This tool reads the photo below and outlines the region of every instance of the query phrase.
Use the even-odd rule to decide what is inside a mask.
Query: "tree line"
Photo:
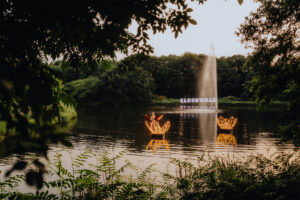
[[[94,66],[83,67],[82,70],[77,71],[80,67],[74,69],[68,62],[58,61],[50,64],[50,68],[56,72],[57,76],[63,80],[64,84],[63,90],[74,98],[79,104],[83,104],[91,102],[97,102],[105,104],[144,103],[148,103],[159,96],[164,96],[168,98],[195,97],[198,89],[197,82],[197,75],[201,70],[206,60],[207,55],[201,54],[186,53],[180,56],[173,55],[156,57],[157,56],[148,56],[137,54],[129,56],[119,61],[109,60],[103,60]],[[250,91],[250,86],[253,75],[251,68],[246,65],[248,58],[242,55],[233,55],[235,56],[217,58],[217,63],[218,97],[231,97],[242,100],[252,100],[253,96]]]

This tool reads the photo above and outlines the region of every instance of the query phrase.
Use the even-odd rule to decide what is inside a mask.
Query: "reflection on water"
[[[170,146],[167,140],[166,141],[164,137],[161,139],[151,139],[147,145],[146,148],[146,150],[152,150],[153,153],[157,153],[157,151],[161,149],[165,149],[169,152],[170,150]]]
[[[266,153],[269,149],[280,152],[289,150],[294,147],[289,144],[278,144],[279,139],[276,135],[277,125],[283,122],[282,116],[284,111],[280,110],[273,110],[266,112],[257,112],[255,108],[227,108],[218,113],[214,112],[204,112],[203,110],[188,108],[185,111],[178,107],[165,107],[161,106],[143,107],[134,106],[136,107],[100,107],[82,108],[78,110],[78,118],[77,123],[69,138],[73,144],[73,148],[69,148],[66,152],[66,147],[55,145],[50,146],[50,150],[48,154],[49,160],[52,160],[55,153],[58,152],[62,154],[62,159],[69,165],[71,165],[70,155],[68,151],[73,155],[77,155],[81,152],[87,149],[91,149],[97,154],[105,151],[114,154],[125,149],[127,150],[124,160],[128,160],[134,163],[139,163],[139,167],[146,168],[149,164],[156,163],[158,168],[163,170],[167,166],[171,157],[179,158],[194,158],[194,153],[201,154],[202,152],[217,153],[231,153],[241,155],[249,154],[253,152]],[[164,114],[164,118],[160,120],[160,124],[165,124],[168,120],[172,125],[167,133],[165,133],[163,138],[153,138],[145,125],[145,113],[152,113],[153,111],[159,115]],[[218,115],[223,117],[224,124],[219,127],[216,119]],[[4,168],[0,166],[0,170],[9,168],[2,158],[1,163]],[[230,115],[239,120],[235,123],[230,120]],[[234,129],[226,130],[228,126],[234,127]]]
[[[199,113],[198,118],[199,123],[198,124],[198,133],[200,137],[198,138],[202,140],[203,144],[211,144],[215,142],[217,133],[217,126],[216,121],[217,113]]]
[[[207,113],[186,110],[178,113],[179,107],[165,107],[161,106],[141,107],[136,106],[134,107],[100,107],[82,108],[78,109],[78,121],[69,139],[73,144],[71,151],[80,151],[86,149],[92,149],[100,152],[104,150],[115,152],[127,149],[127,158],[133,159],[148,158],[154,159],[157,155],[160,158],[191,156],[196,152],[198,153],[205,152],[214,152],[218,153],[222,152],[243,153],[250,153],[256,151],[262,153],[271,148],[279,151],[283,151],[294,148],[289,144],[278,144],[279,138],[276,136],[277,126],[283,120],[281,117],[284,111],[280,110],[273,110],[266,112],[259,112],[254,108],[227,108],[218,113],[213,112]],[[152,137],[145,125],[145,113],[151,113],[154,112],[158,115],[164,114],[164,118],[159,121],[161,125],[169,121],[173,124],[165,135],[165,141],[151,141]],[[233,116],[238,119],[231,136],[220,136],[221,133],[229,135],[230,131],[221,130],[218,126],[216,118],[219,116],[226,118]],[[54,145],[50,147],[52,153],[66,149],[65,147]],[[218,145],[222,142],[225,143],[236,143],[236,145]],[[157,152],[153,155],[153,149]]]
[[[230,133],[229,134],[221,133],[219,134],[218,135],[216,141],[216,143],[220,145],[220,144],[223,145],[232,145],[236,146],[237,144],[237,143],[236,139],[234,135]]]
[[[250,153],[256,151],[262,153],[271,148],[280,151],[285,151],[294,147],[289,144],[278,144],[279,139],[276,135],[278,123],[284,123],[283,115],[284,111],[275,109],[265,112],[259,112],[254,108],[231,108],[223,108],[221,112],[217,113],[213,112],[207,113],[198,111],[196,107],[193,111],[189,108],[185,109],[178,107],[153,106],[143,107],[133,106],[135,107],[98,107],[82,108],[78,109],[78,121],[74,129],[70,139],[74,146],[72,151],[80,151],[86,148],[100,151],[109,149],[112,152],[126,149],[131,156],[135,158],[147,158],[157,156],[163,158],[169,157],[192,156],[194,152],[214,152],[218,153],[222,152],[241,153]],[[172,125],[169,130],[165,135],[165,139],[168,143],[169,153],[162,145],[155,155],[150,151],[145,149],[152,138],[145,124],[145,113],[156,112],[157,116],[164,115],[164,117],[158,122],[162,125],[169,121]],[[228,119],[232,116],[238,119],[232,134],[235,137],[236,145],[218,145],[217,139],[220,133],[228,134],[228,132],[219,129],[216,118],[220,116]],[[56,152],[66,148],[52,144],[49,148]]]
[[[192,155],[192,150],[200,152],[242,152],[263,151],[270,147],[282,150],[293,148],[287,144],[280,145],[276,143],[280,140],[276,136],[276,128],[278,123],[282,120],[280,117],[283,111],[279,110],[274,110],[266,112],[257,112],[255,108],[231,108],[223,109],[221,113],[212,112],[208,113],[185,110],[185,112],[177,112],[181,109],[177,107],[168,107],[158,106],[154,107],[135,107],[131,108],[109,107],[86,108],[78,110],[78,122],[74,130],[74,134],[71,138],[75,148],[81,144],[89,148],[96,149],[107,148],[126,149],[133,155],[145,157],[152,156],[146,148],[149,142],[152,138],[144,123],[145,113],[150,113],[155,112],[158,116],[164,113],[164,118],[160,120],[160,124],[165,124],[168,120],[173,124],[165,135],[165,139],[169,142],[170,153],[168,157],[183,155]],[[233,116],[239,120],[234,126],[234,133],[231,135],[235,137],[237,146],[234,149],[216,145],[218,133],[228,134],[223,130],[218,130],[217,119],[218,115],[228,119]],[[157,151],[158,155],[165,155],[165,151]],[[231,123],[229,119],[225,124]]]

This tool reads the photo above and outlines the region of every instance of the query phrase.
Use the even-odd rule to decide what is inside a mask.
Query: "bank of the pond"
[[[52,124],[56,126],[56,131],[59,132],[65,132],[72,129],[76,122],[77,115],[76,108],[75,110],[74,106],[68,106],[62,103],[60,105],[60,120],[58,120],[58,117],[53,120],[52,119]],[[0,121],[0,142],[2,142],[5,138],[6,137],[11,134],[11,135],[15,135],[15,129],[7,129],[7,122],[5,121]],[[35,122],[34,118],[29,114],[25,115],[25,116],[30,124],[34,124]]]
[[[76,199],[133,199],[154,199],[161,200],[166,199],[229,200],[236,199],[242,200],[265,199],[275,199],[290,200],[299,199],[300,195],[300,167],[299,153],[295,152],[290,154],[275,154],[271,158],[261,155],[250,155],[243,159],[237,159],[236,157],[228,156],[224,157],[205,155],[195,156],[193,160],[186,160],[170,159],[170,169],[175,169],[174,173],[157,170],[154,163],[143,169],[139,169],[134,164],[128,161],[123,165],[119,167],[116,166],[117,161],[123,156],[124,151],[110,158],[107,153],[100,155],[85,151],[73,158],[72,162],[67,164],[72,165],[71,170],[64,167],[66,163],[62,158],[60,153],[56,155],[53,163],[50,163],[49,169],[52,179],[48,181],[36,180],[37,179],[29,180],[27,176],[21,175],[10,177],[3,181],[0,181],[0,199],[28,199],[32,200],[45,199],[53,200]],[[42,184],[42,190],[35,193],[24,193],[16,188],[21,184],[25,184],[24,180],[32,185],[38,184]],[[35,169],[33,169],[27,166],[25,172],[29,170],[33,173]]]
[[[131,105],[148,106],[146,105],[157,106],[170,106],[191,105],[199,105],[196,103],[189,103],[181,104],[179,99],[169,98],[165,98],[163,99],[155,99],[150,102],[146,103],[142,103],[134,102],[136,103],[116,104],[111,104],[94,101],[93,101],[78,103],[78,107],[103,106],[104,105],[112,106]],[[236,100],[224,99],[220,98],[219,100],[218,98],[218,106],[233,106],[254,107],[258,107],[258,104],[254,101]],[[267,107],[278,107],[287,108],[289,104],[286,102],[284,102],[277,101],[272,103]]]
[[[248,106],[255,107],[259,105],[254,101],[237,100],[233,100],[224,98],[219,98],[218,101],[218,105],[221,106]],[[179,99],[170,99],[167,98],[163,99],[159,99],[153,100],[152,104],[156,105],[175,106],[181,105],[181,104]],[[285,107],[287,107],[289,103],[285,102],[276,101],[276,102],[271,103],[270,106]],[[185,105],[197,105],[197,103],[185,103]]]

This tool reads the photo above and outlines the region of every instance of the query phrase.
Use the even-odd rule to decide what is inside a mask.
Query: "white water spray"
[[[212,107],[216,110],[218,109],[218,105],[217,86],[217,76],[216,59],[214,47],[213,43],[210,49],[210,53],[207,57],[206,61],[202,68],[197,75],[197,80],[198,92],[197,96],[200,98],[205,98],[212,99],[216,100],[213,102],[208,102],[202,103],[206,106]]]

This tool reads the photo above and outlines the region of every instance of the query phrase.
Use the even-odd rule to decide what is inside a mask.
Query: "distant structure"
[[[217,84],[217,76],[216,59],[215,52],[213,44],[212,44],[210,49],[210,53],[207,57],[206,61],[202,68],[197,75],[197,97],[199,98],[181,98],[180,101],[181,104],[198,104],[200,108],[217,110],[218,108]]]

